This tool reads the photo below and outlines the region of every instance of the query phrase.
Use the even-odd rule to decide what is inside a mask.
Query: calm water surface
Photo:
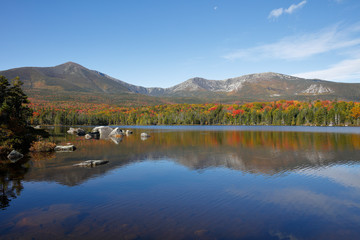
[[[78,149],[71,153],[33,154],[16,164],[0,163],[1,198],[0,223],[0,239],[238,239],[360,239],[360,128],[244,127],[132,127],[134,134],[117,141],[107,140],[90,140],[65,134],[67,128],[55,128],[51,130],[55,135],[52,140],[61,143],[74,143]],[[109,160],[108,164],[92,168],[73,167],[75,163],[93,159]],[[152,136],[145,141],[140,139],[140,132],[148,132]]]

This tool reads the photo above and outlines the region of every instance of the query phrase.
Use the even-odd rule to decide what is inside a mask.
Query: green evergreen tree
[[[9,83],[8,79],[3,76],[0,76],[0,146],[0,155],[5,155],[13,149],[28,149],[33,139],[32,134],[31,135],[33,129],[28,124],[29,119],[32,115],[32,111],[27,105],[29,102],[25,94],[21,88],[22,82],[17,78],[13,80],[12,84]]]

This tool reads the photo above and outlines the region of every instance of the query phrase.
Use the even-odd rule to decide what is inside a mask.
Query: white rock
[[[109,137],[122,136],[124,135],[123,131],[119,128],[118,127],[114,129],[110,132]]]
[[[122,135],[121,137],[110,137],[110,141],[111,139],[115,144],[119,144],[123,139]]]
[[[65,152],[70,152],[75,150],[77,148],[73,145],[67,145],[63,146],[59,145],[57,146],[56,146],[54,150],[56,151]]]
[[[141,137],[147,138],[151,136],[147,133],[141,133]]]
[[[7,156],[10,161],[15,162],[16,162],[22,158],[23,158],[23,154],[20,153],[14,150],[12,150],[8,156]]]
[[[110,161],[104,160],[89,160],[76,164],[72,165],[74,166],[87,167],[92,167],[105,164],[109,162]]]
[[[114,129],[110,127],[106,126],[101,126],[93,128],[91,132],[99,132],[100,136],[100,139],[106,139],[110,136],[109,135]]]
[[[86,138],[87,140],[92,139],[92,136],[90,134],[86,134],[85,136],[85,140]]]

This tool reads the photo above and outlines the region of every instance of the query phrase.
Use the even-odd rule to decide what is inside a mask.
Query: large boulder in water
[[[110,128],[112,127],[104,126],[99,126],[101,127],[96,127],[91,130],[92,133],[94,133],[98,132],[100,135],[100,139],[104,139],[108,138],[110,134],[114,129]]]
[[[20,153],[14,150],[12,150],[8,156],[7,156],[10,161],[12,162],[16,162],[22,158],[23,158],[23,154]]]
[[[110,132],[109,137],[113,137],[118,138],[122,137],[124,134],[124,133],[121,129],[117,127],[118,128],[113,129],[111,133]]]

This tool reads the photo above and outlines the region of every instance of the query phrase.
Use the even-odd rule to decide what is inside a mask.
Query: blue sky
[[[120,0],[116,1],[72,0],[51,1],[47,0],[0,0],[1,17],[0,26],[2,34],[0,41],[0,70],[26,66],[54,66],[69,61],[76,62],[88,68],[97,70],[129,83],[149,87],[169,87],[193,77],[201,77],[218,80],[254,73],[270,71],[310,78],[319,78],[327,80],[346,82],[360,82],[360,0],[157,0]]]

